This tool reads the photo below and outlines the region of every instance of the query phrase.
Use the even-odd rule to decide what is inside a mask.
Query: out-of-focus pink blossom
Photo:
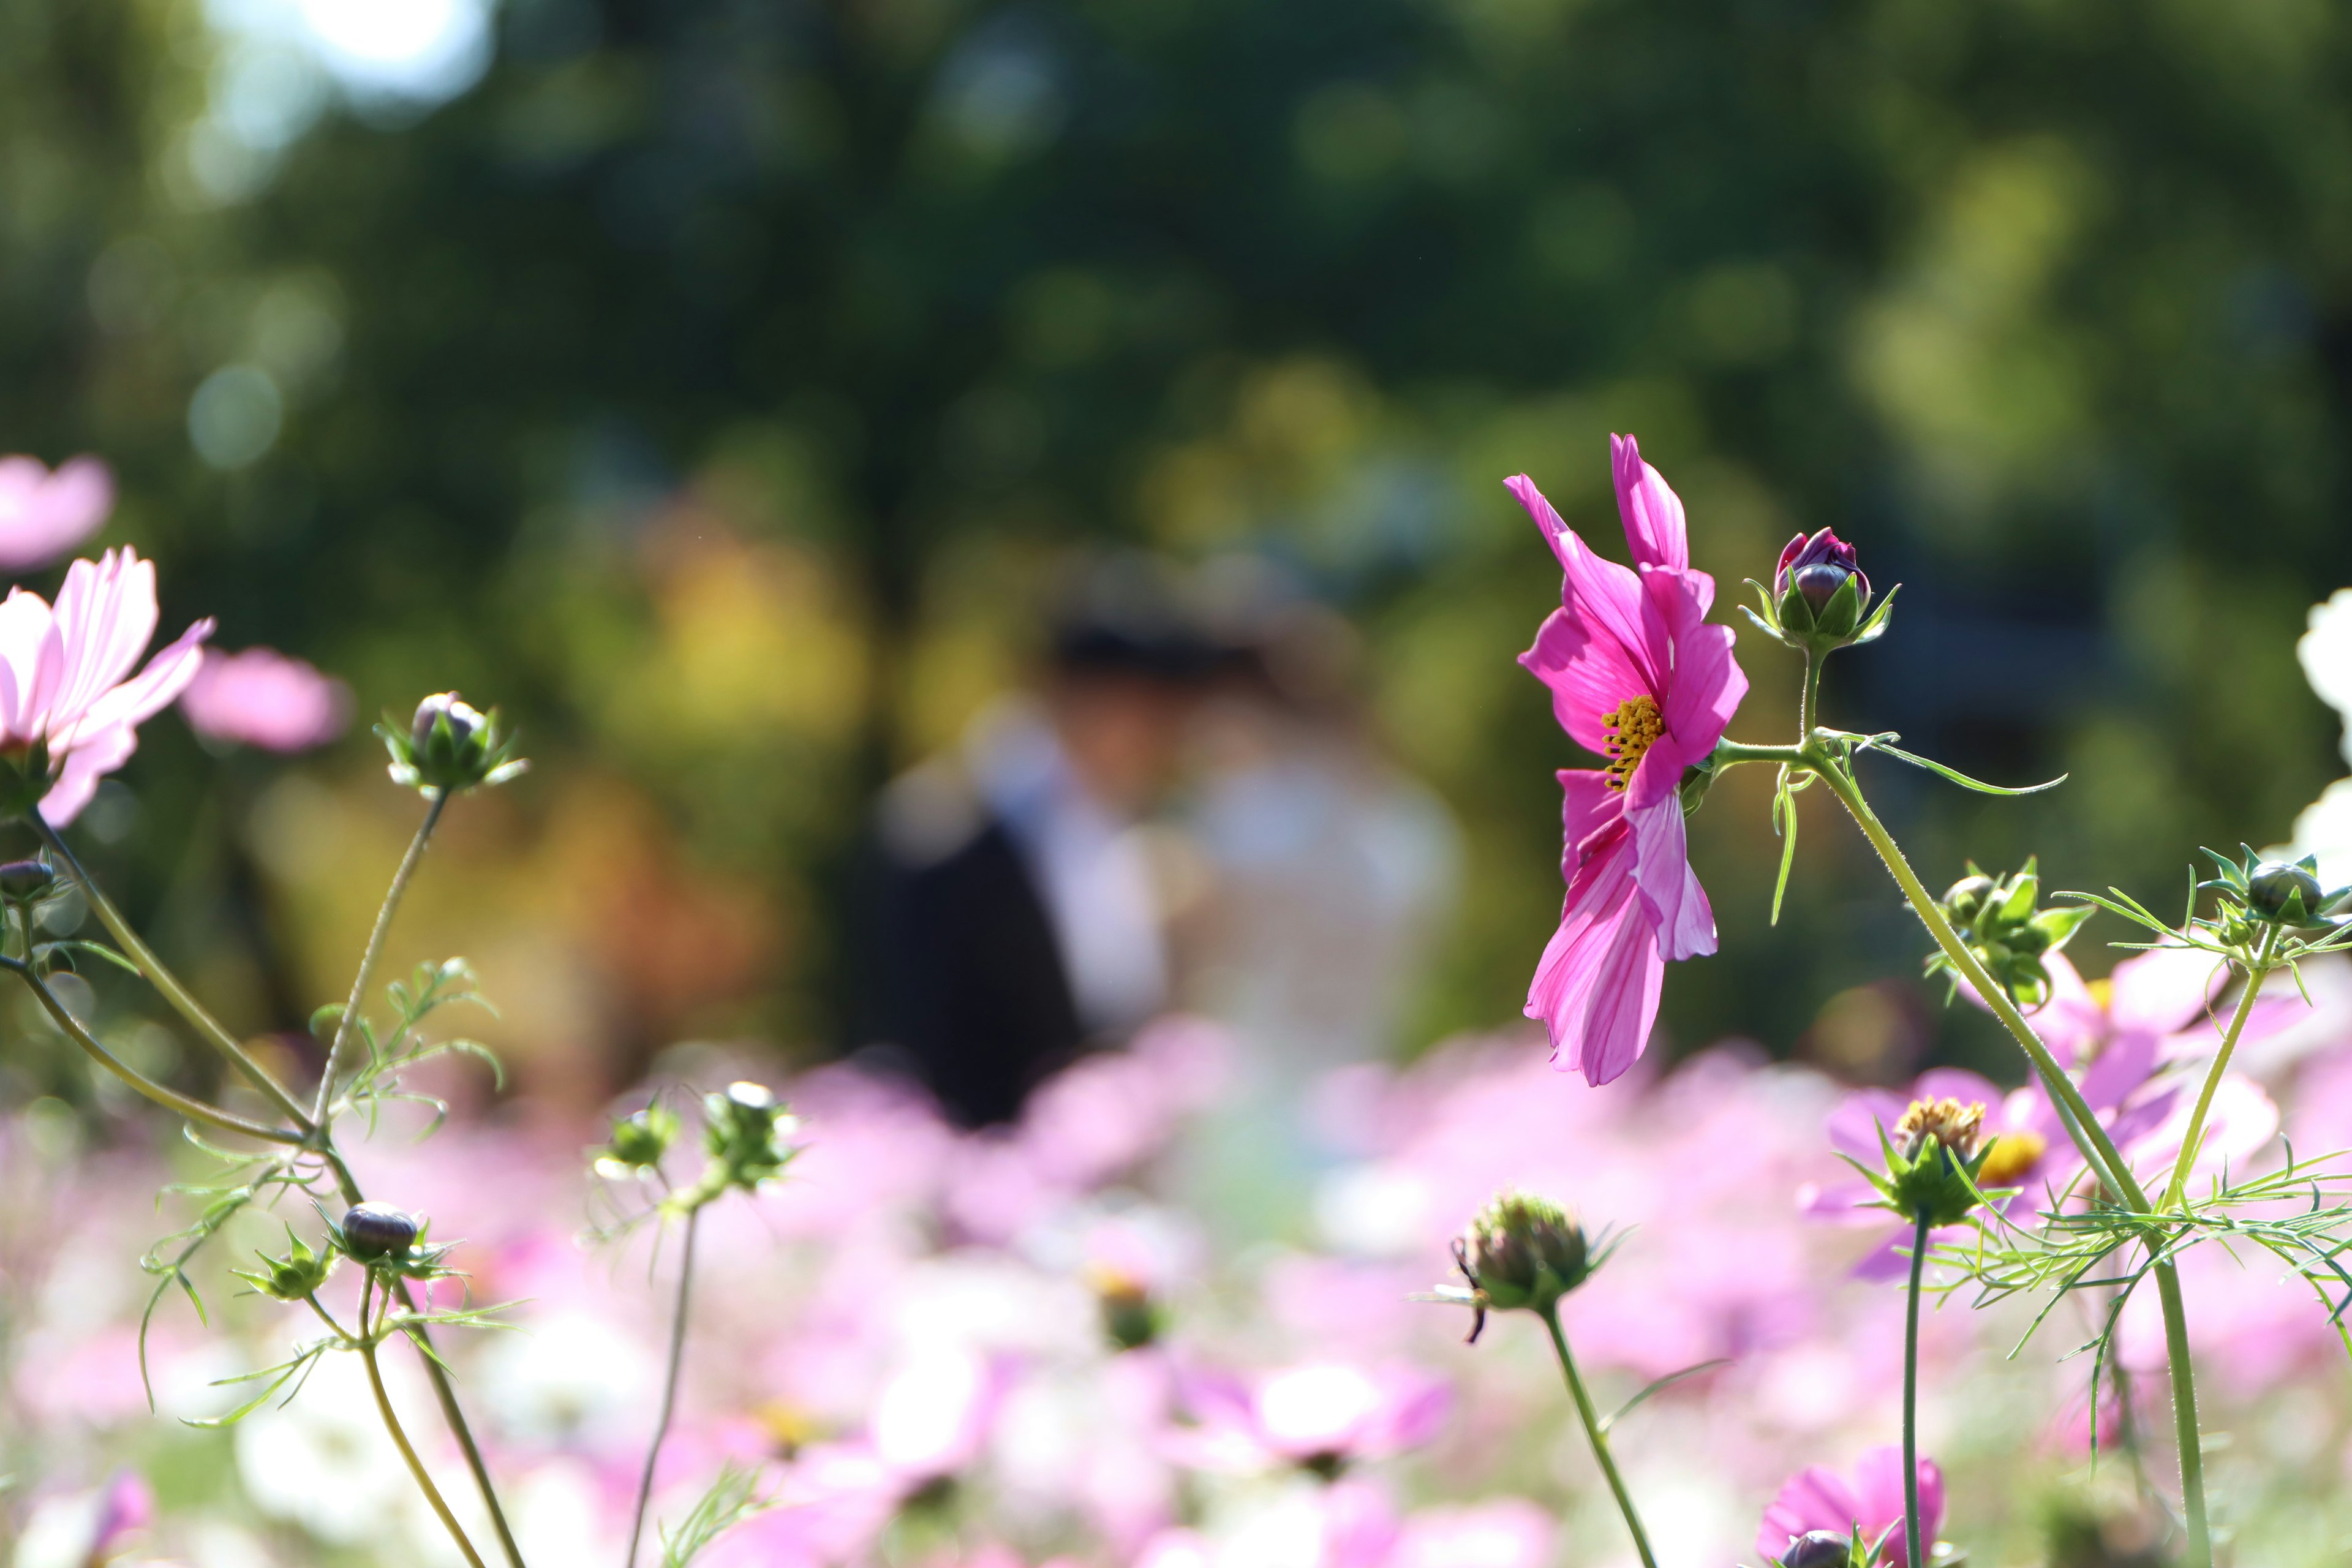
[[[180,697],[181,708],[193,730],[210,739],[282,752],[302,752],[332,742],[349,727],[352,703],[349,687],[307,663],[263,646],[231,654],[207,647],[199,668]]]
[[[136,726],[177,697],[196,671],[202,645],[215,627],[211,618],[199,620],[132,677],[132,668],[153,636],[159,616],[153,566],[127,548],[71,565],[54,607],[36,595],[16,588],[0,605],[0,752],[16,752],[46,742],[52,784],[38,804],[42,818],[56,827],[70,822],[89,801],[102,777],[124,763],[137,748]]]
[[[103,1563],[129,1550],[152,1521],[155,1505],[152,1490],[140,1473],[126,1469],[116,1474],[100,1497],[97,1525],[89,1556],[89,1563]]]
[[[94,457],[83,456],[68,460],[52,472],[36,458],[24,456],[0,457],[0,571],[13,573],[32,570],[48,564],[84,541],[102,524],[112,510],[115,491],[108,468]]]
[[[1822,1467],[1810,1467],[1790,1479],[1766,1510],[1757,1540],[1757,1551],[1768,1559],[1780,1557],[1796,1537],[1816,1530],[1846,1534],[1859,1524],[1865,1543],[1885,1536],[1887,1543],[1874,1561],[1907,1568],[1907,1549],[1902,1527],[1906,1515],[1901,1448],[1888,1445],[1863,1454],[1851,1479]],[[1923,1542],[1934,1542],[1944,1519],[1944,1484],[1938,1466],[1924,1457],[1917,1464]]]
[[[1602,559],[1582,543],[1525,474],[1507,482],[1544,534],[1563,568],[1562,607],[1549,616],[1520,662],[1551,689],[1556,720],[1579,744],[1612,759],[1604,770],[1563,770],[1566,897],[1560,923],[1540,960],[1525,1011],[1548,1025],[1556,1065],[1601,1086],[1622,1075],[1642,1053],[1655,1017],[1664,963],[1714,952],[1717,934],[1709,903],[1689,863],[1680,791],[1685,769],[1709,756],[1747,689],[1728,627],[1706,623],[1715,590],[1711,576],[1691,570],[1681,503],[1628,437],[1611,438],[1620,511],[1635,564],[1631,569]]]
[[[940,1349],[921,1353],[891,1376],[879,1392],[870,1422],[873,1452],[887,1466],[911,1478],[925,1479],[950,1474],[965,1467],[977,1456],[986,1438],[992,1415],[1003,1391],[1003,1380],[986,1357],[966,1349]]]
[[[1179,1462],[1207,1469],[1245,1474],[1289,1464],[1333,1465],[1382,1457],[1418,1446],[1435,1435],[1447,1415],[1451,1393],[1444,1383],[1419,1370],[1400,1366],[1372,1370],[1344,1363],[1314,1363],[1286,1368],[1251,1383],[1220,1373],[1193,1373],[1183,1379],[1182,1400],[1199,1425],[1171,1433],[1170,1452]]]
[[[1552,1560],[1558,1526],[1541,1508],[1523,1499],[1502,1498],[1467,1506],[1423,1510],[1408,1517],[1387,1568],[1542,1568]]]

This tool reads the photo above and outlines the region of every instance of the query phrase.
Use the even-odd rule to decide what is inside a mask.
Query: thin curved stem
[[[2186,1184],[2201,1142],[2208,1114],[2222,1077],[2227,1071],[2259,994],[2271,969],[2271,962],[2281,938],[2281,927],[2272,926],[2256,957],[2221,1047],[2207,1073],[2187,1128],[2164,1200],[2165,1208],[2185,1207]]]
[[[410,1324],[408,1331],[417,1340],[423,1363],[446,1423],[457,1442],[487,1510],[509,1568],[525,1568],[524,1561],[502,1506],[484,1455],[457,1399],[452,1377],[435,1350],[428,1327],[421,1321]],[[342,1156],[330,1145],[321,1152],[347,1206],[365,1202],[363,1193]],[[415,1305],[405,1280],[394,1279],[390,1285],[404,1308],[414,1310]]]
[[[1606,1430],[1599,1419],[1574,1362],[1559,1321],[1556,1304],[1541,1313],[1591,1447],[1633,1540],[1643,1568],[1657,1568],[1655,1557],[1629,1491],[1616,1466],[1608,1443]]]
[[[31,989],[54,1023],[100,1066],[142,1096],[194,1121],[224,1131],[278,1143],[299,1145],[305,1142],[304,1134],[257,1122],[172,1089],[145,1076],[108,1050],[70,1013],[29,965],[17,959],[0,958],[0,968],[14,973]]]
[[[1939,947],[2013,1036],[2049,1090],[2073,1139],[2095,1174],[2140,1215],[2151,1213],[2148,1198],[2105,1128],[2003,988],[1967,947],[1860,793],[1853,778],[1829,754],[1810,743],[1804,748],[1807,763],[1821,775],[1857,823]],[[2213,1568],[2213,1552],[2204,1496],[2192,1362],[2177,1268],[2169,1259],[2152,1262],[2166,1328],[2169,1374],[2179,1447],[2184,1515],[2189,1533],[2188,1568]]]
[[[687,1334],[700,1204],[687,1209],[681,1262],[662,1397],[655,1430],[647,1449],[638,1488],[625,1568],[635,1568],[642,1533],[646,1521],[657,1458],[671,1424],[681,1370]]]
[[[362,954],[345,1008],[340,1017],[319,1081],[311,1120],[321,1126],[328,1122],[336,1079],[376,964],[380,960],[392,921],[445,808],[448,797],[446,792],[435,791],[424,818],[392,879]]]
[[[145,943],[76,858],[57,831],[33,813],[27,819],[48,848],[73,879],[101,923],[135,966],[184,1019],[242,1073],[304,1136],[313,1131],[313,1121],[289,1090],[218,1022]]]
[[[1800,746],[1811,737],[1817,720],[1819,686],[1824,656],[1809,647],[1804,652],[1805,668],[1801,692],[1799,739]]]
[[[1910,1568],[1924,1568],[1923,1521],[1918,1480],[1917,1423],[1918,1342],[1922,1278],[1930,1226],[1929,1212],[1924,1208],[1916,1215],[1907,1296],[1903,1401],[1903,1451],[1906,1562]]]
[[[379,1414],[423,1494],[461,1552],[470,1568],[486,1568],[481,1559],[414,1449],[391,1403],[378,1363],[378,1346],[370,1335],[367,1314],[372,1279],[362,1290],[358,1349],[366,1368]]]

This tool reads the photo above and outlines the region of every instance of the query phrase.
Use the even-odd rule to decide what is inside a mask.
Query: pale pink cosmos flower
[[[23,757],[35,743],[46,743],[51,784],[39,802],[40,816],[53,827],[67,825],[87,805],[102,777],[122,765],[137,749],[136,726],[175,699],[194,677],[214,620],[198,620],[132,677],[133,666],[152,637],[159,616],[153,566],[128,548],[107,552],[99,562],[75,561],[53,605],[20,587],[0,603],[0,752]]]
[[[26,456],[0,457],[0,571],[12,573],[37,569],[58,558],[94,532],[110,514],[114,500],[113,485],[107,467],[93,456],[76,457],[51,471],[37,459]]]
[[[1376,1369],[1328,1361],[1291,1366],[1249,1383],[1227,1374],[1197,1372],[1182,1379],[1182,1401],[1200,1424],[1171,1432],[1166,1447],[1171,1458],[1194,1468],[1236,1474],[1260,1472],[1289,1464],[1328,1469],[1414,1447],[1434,1436],[1450,1409],[1450,1390],[1443,1382],[1417,1369],[1401,1365]]]
[[[1388,1568],[1541,1568],[1552,1561],[1559,1531],[1552,1518],[1537,1505],[1523,1499],[1505,1497],[1466,1506],[1431,1508],[1408,1516]]]
[[[1873,1562],[1908,1568],[1907,1549],[1902,1527],[1906,1513],[1901,1448],[1887,1445],[1869,1450],[1860,1458],[1851,1479],[1820,1466],[1809,1467],[1787,1481],[1764,1514],[1755,1547],[1767,1560],[1777,1560],[1797,1537],[1816,1530],[1845,1534],[1859,1525],[1865,1544],[1885,1537],[1887,1542]],[[1945,1505],[1944,1484],[1939,1468],[1929,1458],[1917,1462],[1923,1542],[1933,1543],[1942,1524]]]
[[[208,647],[199,668],[180,698],[182,710],[192,729],[208,739],[290,753],[319,747],[339,737],[350,724],[352,702],[349,687],[303,661],[262,646],[232,654]]]
[[[1507,483],[1540,528],[1563,568],[1562,607],[1549,616],[1520,662],[1551,689],[1556,719],[1577,742],[1611,759],[1602,770],[1563,770],[1566,898],[1560,924],[1542,956],[1525,1010],[1548,1025],[1556,1065],[1601,1086],[1622,1075],[1644,1049],[1656,1014],[1664,963],[1715,952],[1717,938],[1710,905],[1688,862],[1680,790],[1685,770],[1709,756],[1747,689],[1728,627],[1706,623],[1715,590],[1711,576],[1691,570],[1682,504],[1629,437],[1612,437],[1612,463],[1621,516],[1635,565],[1630,568],[1603,560],[1582,542],[1524,474]]]

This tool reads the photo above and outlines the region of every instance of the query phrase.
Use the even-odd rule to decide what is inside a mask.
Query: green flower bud
[[[346,1211],[340,1231],[342,1247],[356,1262],[370,1263],[404,1257],[415,1243],[423,1230],[418,1219],[406,1212],[383,1203],[362,1203]]]
[[[681,1125],[677,1114],[657,1101],[614,1122],[608,1145],[596,1155],[595,1165],[600,1173],[614,1176],[631,1174],[656,1167],[676,1138]]]
[[[2250,911],[2262,918],[2281,923],[2305,924],[2324,902],[2324,893],[2316,875],[2301,865],[2273,861],[2259,863],[2248,877],[2247,905]]]
[[[705,1148],[714,1165],[707,1182],[716,1177],[719,1184],[750,1190],[776,1176],[799,1152],[789,1141],[799,1122],[763,1085],[739,1080],[723,1092],[705,1096]]]
[[[288,1227],[289,1252],[285,1258],[274,1258],[263,1252],[255,1254],[263,1266],[260,1271],[231,1270],[237,1277],[251,1282],[258,1291],[279,1300],[291,1302],[304,1300],[324,1286],[339,1258],[332,1247],[315,1253]]]
[[[1958,926],[1971,924],[1988,899],[1996,890],[1996,883],[1989,877],[1977,873],[1960,879],[1947,890],[1940,901],[1948,917]]]
[[[1587,1239],[1572,1215],[1548,1201],[1517,1193],[1505,1193],[1477,1215],[1456,1245],[1457,1258],[1487,1308],[1549,1311],[1561,1297],[1582,1284],[1594,1267]]]
[[[16,901],[37,900],[50,892],[58,880],[55,869],[44,860],[34,858],[0,864],[0,895]]]
[[[1839,648],[1874,641],[1885,632],[1895,590],[1874,603],[1867,576],[1861,571],[1855,551],[1825,528],[1809,536],[1800,533],[1783,549],[1769,587],[1751,580],[1761,611],[1743,609],[1762,629],[1790,647],[1819,657]]]
[[[496,709],[486,714],[462,700],[455,691],[425,698],[405,729],[395,726],[389,717],[378,729],[391,757],[390,776],[399,784],[447,795],[486,784],[499,784],[526,770],[528,763],[513,755],[516,739],[500,733]]]

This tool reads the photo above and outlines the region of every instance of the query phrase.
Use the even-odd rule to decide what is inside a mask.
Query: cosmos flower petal
[[[1685,512],[1678,497],[1652,466],[1643,459],[1634,437],[1611,435],[1612,475],[1621,517],[1636,564],[1688,568],[1689,557]]]

